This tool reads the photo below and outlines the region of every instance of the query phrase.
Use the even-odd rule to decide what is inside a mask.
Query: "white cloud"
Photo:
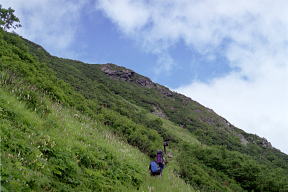
[[[5,7],[11,7],[15,10],[15,14],[20,18],[21,24],[24,26],[15,31],[20,34],[20,35],[42,45],[54,54],[64,56],[74,56],[70,54],[69,46],[74,42],[80,17],[80,12],[83,7],[85,1],[75,0],[72,1],[62,0],[1,0],[1,4]]]
[[[165,71],[170,72],[172,67],[175,65],[173,58],[168,54],[164,52],[165,53],[158,53],[157,65],[156,66],[155,70],[156,74],[160,75],[163,71]]]
[[[177,91],[186,95],[213,109],[222,116],[228,119],[233,124],[251,133],[256,133],[272,142],[273,146],[279,148],[283,151],[288,152],[287,145],[288,136],[287,131],[287,120],[288,114],[287,107],[288,89],[287,87],[288,83],[287,78],[288,70],[287,67],[279,70],[272,69],[267,71],[269,77],[262,77],[249,81],[245,80],[237,73],[230,74],[222,78],[218,78],[207,84],[199,82],[195,82],[189,85],[179,88]]]
[[[231,72],[225,76],[216,78],[207,83],[199,82],[193,82],[189,85],[176,89],[218,112],[237,126],[249,132],[256,133],[269,139],[274,146],[288,153],[288,100],[288,11],[288,4],[286,0],[246,0],[240,1],[234,0],[185,0],[169,1],[161,0],[157,1],[137,0],[99,0],[97,7],[105,13],[112,21],[118,25],[120,31],[137,41],[147,50],[160,56],[166,54],[167,58],[169,48],[180,41],[185,42],[186,46],[191,47],[204,55],[215,55],[220,53],[226,57],[230,66],[239,70]],[[171,65],[163,68],[169,70]],[[225,44],[225,49],[220,48]]]
[[[112,18],[116,18],[118,19],[113,21],[119,25],[121,25],[123,30],[125,30],[125,33],[129,33],[141,28],[147,22],[149,15],[146,9],[148,9],[147,8],[144,3],[140,1],[122,0],[117,1],[111,0],[100,0],[100,3],[96,5],[98,9],[105,9],[106,11],[107,16]]]

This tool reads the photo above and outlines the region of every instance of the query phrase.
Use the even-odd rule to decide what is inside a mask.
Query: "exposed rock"
[[[161,94],[162,94],[168,97],[172,97],[173,96],[173,92],[172,92],[168,89],[167,88],[158,86],[159,87],[157,87]]]
[[[184,124],[178,124],[178,126],[180,126],[182,128],[186,128],[186,125]]]
[[[262,138],[261,141],[261,143],[260,143],[262,147],[267,148],[272,148],[272,147],[271,143],[266,140],[268,139]]]
[[[155,85],[150,79],[146,78],[138,78],[137,80],[136,78],[136,83],[140,85],[141,86],[151,88],[155,87]]]
[[[203,111],[199,109],[194,109],[193,112],[197,113],[201,113]]]
[[[166,114],[162,111],[162,109],[156,106],[153,106],[153,112],[152,113],[157,116],[161,118],[167,119],[167,118]]]
[[[143,87],[150,88],[154,88],[158,90],[161,94],[167,96],[167,97],[171,97],[173,96],[173,92],[169,90],[169,89],[165,87],[160,85],[153,82],[148,78],[140,75],[131,70],[125,69],[127,68],[117,66],[109,63],[110,64],[104,64],[100,66],[100,69],[107,75],[114,79],[126,81],[133,82]]]
[[[168,152],[167,155],[168,158],[173,158],[173,156],[172,152]]]
[[[241,134],[239,133],[235,135],[239,138],[242,145],[246,145],[250,142]]]
[[[124,68],[120,70],[115,69],[109,66],[109,65],[110,64],[101,66],[101,70],[106,74],[113,78],[114,78],[126,81],[130,81],[132,78],[135,72],[131,71],[127,69],[124,69]]]

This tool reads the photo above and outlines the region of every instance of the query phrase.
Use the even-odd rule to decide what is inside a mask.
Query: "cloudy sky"
[[[179,0],[175,1],[167,0],[25,0],[0,0],[1,5],[14,8],[22,23],[23,27],[15,32],[26,38],[38,43],[54,55],[71,58],[91,63],[104,63],[111,62],[131,69],[148,77],[157,82],[186,95],[212,109],[238,127],[250,133],[254,133],[269,140],[275,147],[288,154],[288,11],[288,0]]]

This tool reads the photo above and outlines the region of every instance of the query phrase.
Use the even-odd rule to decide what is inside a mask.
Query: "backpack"
[[[160,168],[158,164],[154,161],[153,160],[150,164],[150,169],[152,173],[156,173],[160,171]]]
[[[157,152],[156,158],[156,162],[159,163],[163,163],[163,154],[159,152],[158,154]]]

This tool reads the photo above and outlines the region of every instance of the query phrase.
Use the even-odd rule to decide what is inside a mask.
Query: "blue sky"
[[[167,54],[173,59],[173,70],[169,70],[157,71],[158,65],[159,67],[157,54],[150,52],[148,52],[135,41],[128,36],[122,33],[112,21],[101,11],[92,9],[86,6],[83,8],[89,11],[87,13],[83,12],[81,16],[77,33],[73,42],[70,46],[73,52],[77,52],[79,54],[69,55],[67,56],[89,63],[106,63],[111,62],[126,67],[149,77],[155,81],[171,88],[176,88],[196,79],[203,81],[208,81],[216,77],[221,76],[231,69],[220,52],[213,60],[206,58],[205,54],[203,55],[192,48],[185,45],[184,41],[180,41],[176,43],[167,50]],[[54,55],[58,55],[58,51],[50,50]]]
[[[288,4],[286,0],[256,0],[252,1],[248,0],[239,1],[235,0],[179,0],[175,1],[161,0],[155,1],[145,0],[26,0],[0,0],[1,4],[5,7],[12,6],[21,20],[23,27],[16,32],[21,35],[41,45],[53,55],[75,59],[90,63],[104,63],[111,62],[131,69],[150,78],[154,81],[186,95],[208,107],[229,120],[234,125],[250,133],[254,133],[271,141],[272,145],[288,153],[288,100],[288,35]]]

